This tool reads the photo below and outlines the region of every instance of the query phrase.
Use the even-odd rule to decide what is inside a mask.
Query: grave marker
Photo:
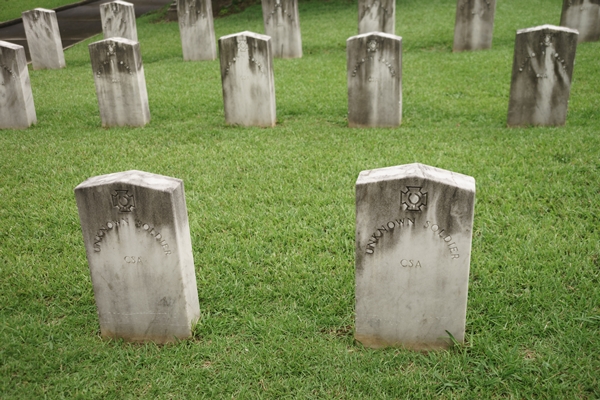
[[[66,66],[58,24],[55,11],[42,8],[37,8],[22,13],[22,18],[33,67],[34,70],[47,69],[60,69]]]
[[[587,42],[600,40],[600,0],[563,0],[563,4],[560,25],[573,29],[577,29],[579,33],[578,42]]]
[[[264,27],[266,35],[271,36],[271,45],[273,53],[273,57],[280,58],[302,58],[302,42],[299,21],[299,16],[297,0],[262,0],[262,6]]]
[[[25,53],[23,46],[18,45],[0,40],[0,129],[11,129],[26,128],[37,122],[32,92]]]
[[[106,3],[100,5],[100,10],[104,39],[120,37],[134,41],[138,41],[135,12],[133,4],[121,0],[117,0],[112,2]]]
[[[212,60],[216,59],[216,43],[214,29],[212,10],[212,4],[210,0],[177,0],[177,13],[184,60],[189,61]]]
[[[458,0],[457,3],[455,27],[454,36],[453,51],[457,52],[468,50],[475,50],[490,49],[492,45],[493,32],[495,11],[496,7],[496,0]]]
[[[396,0],[358,0],[358,33],[363,34],[373,32],[381,32],[391,34],[395,34],[395,18]]]

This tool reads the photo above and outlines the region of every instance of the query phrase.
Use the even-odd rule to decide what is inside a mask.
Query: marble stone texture
[[[220,66],[222,82],[225,117],[227,123],[234,125],[272,127],[276,125],[276,109],[272,51],[271,50],[271,37],[246,31],[240,33],[224,36],[219,39]]]
[[[23,46],[18,45],[0,40],[0,129],[18,129],[27,128],[37,122],[32,92],[25,53]]]
[[[115,38],[119,37],[134,41],[138,41],[135,12],[134,5],[125,1],[117,0],[112,2],[101,4],[100,9],[101,20],[104,39]]]
[[[578,31],[567,28],[549,25],[544,25],[527,29],[518,30],[516,35],[508,115],[507,122],[508,126],[557,126],[565,124],[577,43]]]
[[[102,338],[121,338],[127,341],[166,343],[190,337],[192,326],[199,317],[199,305],[195,272],[183,184],[182,180],[140,171],[127,171],[89,178],[74,189],[98,313]]]
[[[600,0],[563,0],[563,5],[560,24],[562,26],[578,30],[579,34],[578,38],[578,42],[587,42],[600,40]]]
[[[348,94],[348,119],[350,127],[395,127],[400,125],[402,118],[402,37],[378,32],[372,32],[348,38],[347,43],[347,72]]]
[[[493,30],[496,5],[496,0],[458,0],[457,4],[455,26],[453,48],[455,52],[470,50],[477,50],[490,49],[492,46]]]
[[[66,66],[59,28],[55,11],[42,8],[37,8],[22,13],[23,24],[29,48],[32,64],[34,70],[47,69],[60,69]]]
[[[459,342],[464,342],[468,285],[475,197],[475,181],[472,177],[420,164],[407,164],[393,167],[362,171],[356,182],[356,300],[355,338],[365,346],[373,348],[396,346],[416,350],[433,350],[447,347],[451,343],[447,330]]]
[[[89,45],[89,50],[102,123],[103,127],[122,126],[143,126],[150,121],[150,113],[143,66],[138,42],[122,38],[113,38],[96,42]]]
[[[271,46],[274,58],[302,58],[302,42],[299,19],[298,4],[298,0],[262,0],[262,6],[264,27],[266,35],[271,36]]]
[[[216,59],[216,40],[215,36],[212,9],[212,4],[210,0],[177,0],[177,13],[184,61],[195,61],[212,60]]]
[[[373,32],[381,32],[391,34],[395,34],[395,20],[396,0],[358,0],[358,34],[363,34]]]

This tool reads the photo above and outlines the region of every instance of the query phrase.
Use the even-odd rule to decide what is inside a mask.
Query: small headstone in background
[[[356,315],[355,338],[366,347],[400,346],[416,350],[430,350],[447,347],[451,342],[448,332],[459,342],[464,342],[469,272],[475,197],[475,181],[472,177],[420,164],[410,164],[361,172],[356,183]]]
[[[496,5],[496,0],[458,0],[457,4],[455,25],[453,51],[477,50],[488,49],[492,47],[494,20]]]
[[[361,34],[373,32],[381,32],[391,34],[395,34],[395,18],[396,0],[358,0],[358,33]]]
[[[216,42],[213,23],[212,4],[210,0],[177,0],[177,6],[178,20],[184,60],[189,61],[214,60],[216,57]]]
[[[350,37],[347,41],[347,71],[348,93],[348,121],[350,127],[394,127],[400,125],[402,118],[402,38],[398,36],[377,32]]]
[[[96,42],[89,45],[89,50],[102,123],[103,127],[122,126],[143,126],[149,122],[150,114],[143,65],[140,52],[139,43],[128,39],[120,38],[113,38]]]
[[[119,37],[136,41],[138,41],[135,12],[134,5],[125,1],[117,0],[112,2],[106,3],[100,5],[100,10],[104,39],[114,38]]]
[[[298,0],[262,0],[262,6],[264,27],[266,35],[271,36],[271,46],[274,58],[302,58],[302,41],[299,21]]]
[[[23,46],[18,45],[0,40],[0,129],[13,129],[26,128],[37,122],[32,92],[25,53]]]
[[[507,122],[508,126],[526,126],[530,125],[545,126],[565,125],[577,44],[578,31],[572,29],[549,25],[544,25],[517,31],[515,45],[509,105]]]
[[[22,13],[22,18],[33,67],[34,70],[47,69],[60,69],[66,66],[59,28],[55,11],[42,8],[37,8]]]
[[[121,338],[127,341],[166,343],[190,337],[192,325],[199,317],[199,305],[195,272],[183,184],[182,180],[140,171],[128,171],[89,178],[74,189],[92,281],[102,336],[108,338]]]
[[[240,33],[224,36],[219,39],[219,48],[225,119],[228,124],[269,127],[276,126],[276,110],[273,65],[273,59],[271,49],[271,37],[246,31]]]
[[[579,33],[578,42],[587,42],[600,40],[600,0],[563,0],[563,4],[560,25],[573,29],[577,29]]]

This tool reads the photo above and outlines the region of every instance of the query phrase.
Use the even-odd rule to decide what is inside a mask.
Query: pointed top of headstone
[[[0,40],[0,46],[14,50],[19,50],[17,49],[22,48],[24,47],[13,43]]]
[[[76,187],[75,190],[115,183],[121,183],[133,185],[141,187],[146,187],[165,192],[171,192],[174,190],[181,184],[182,180],[175,178],[137,170],[131,170],[127,171],[114,173],[92,177],[83,182]]]
[[[533,27],[517,30],[517,34],[537,31],[546,30],[560,31],[570,33],[574,33],[579,34],[578,30],[560,26],[557,26],[549,24],[546,24],[534,27]]]
[[[220,37],[219,40],[224,40],[237,36],[245,36],[263,40],[270,40],[271,38],[270,36],[253,32],[249,31],[244,31],[236,33]]]
[[[475,179],[470,176],[434,167],[419,163],[414,163],[402,165],[362,171],[360,173],[356,183],[357,185],[375,182],[385,181],[411,177],[463,188],[463,189],[475,192]]]

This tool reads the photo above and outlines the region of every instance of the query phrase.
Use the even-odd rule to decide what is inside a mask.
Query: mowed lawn
[[[346,39],[357,33],[357,1],[299,1],[304,58],[274,61],[278,126],[268,129],[225,125],[218,62],[183,62],[177,23],[160,22],[157,13],[137,20],[152,119],[146,127],[102,129],[87,46],[101,35],[65,51],[67,69],[29,72],[39,123],[27,130],[0,130],[0,399],[99,398],[481,398],[598,399],[600,390],[600,42],[578,45],[566,127],[506,128],[515,30],[560,21],[562,0],[499,0],[491,51],[451,53],[456,0],[402,0],[397,3],[396,33],[403,37],[403,124],[396,129],[355,129],[347,128]],[[440,352],[420,353],[399,349],[369,350],[354,341],[354,185],[361,170],[418,162],[473,176],[477,185],[465,344]],[[73,191],[74,187],[91,176],[136,169],[184,179],[201,311],[192,339],[165,346],[102,341]],[[259,4],[236,15],[215,20],[216,37],[246,30],[264,33]]]

